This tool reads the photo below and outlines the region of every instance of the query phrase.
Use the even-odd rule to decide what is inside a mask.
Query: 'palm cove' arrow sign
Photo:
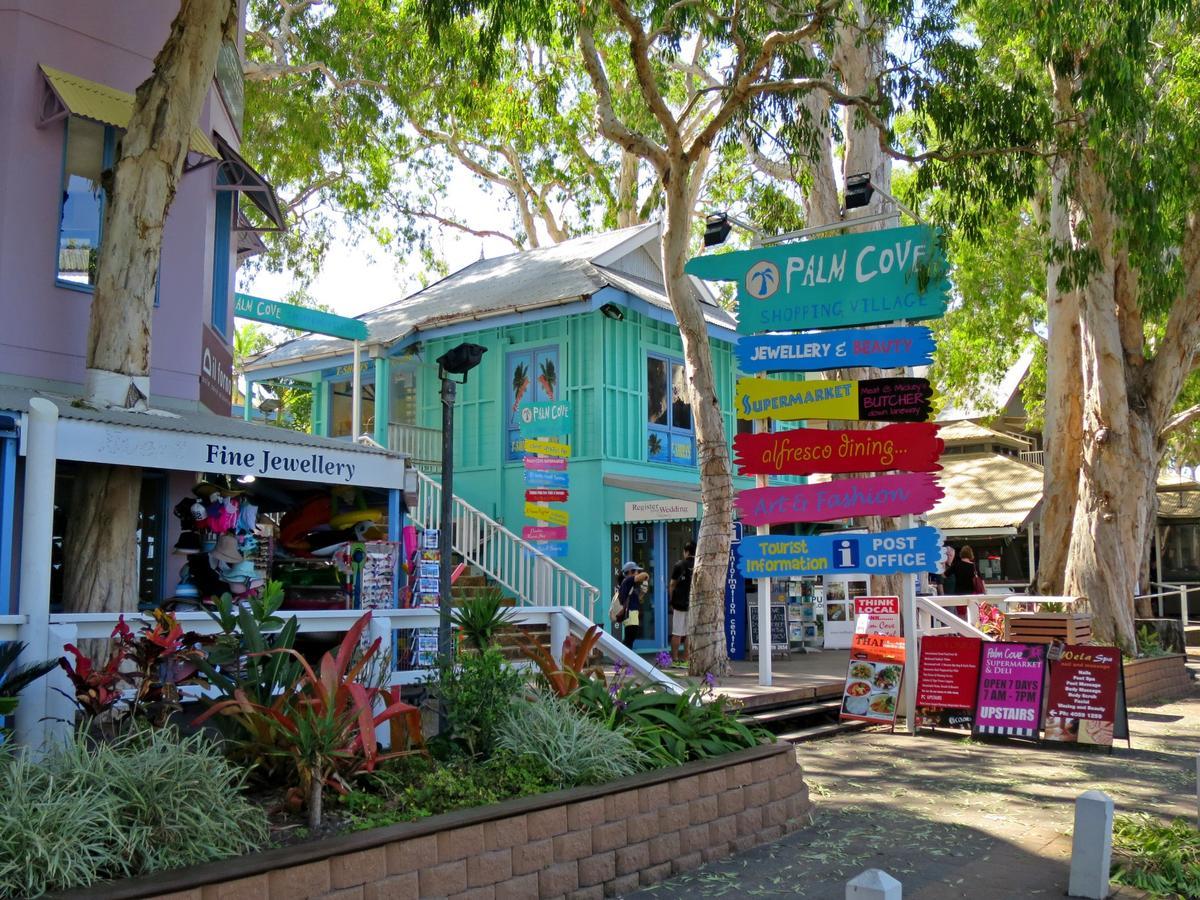
[[[932,389],[925,378],[891,378],[854,381],[826,380],[790,381],[744,378],[738,380],[736,406],[738,416],[747,419],[775,418],[785,420],[818,419],[874,421],[920,422],[928,418],[931,408]]]
[[[824,328],[885,322],[897,319],[920,320],[943,315],[949,297],[948,269],[937,230],[918,225],[692,258],[685,266],[685,272],[702,279],[736,281],[739,304],[738,330],[743,333]]]

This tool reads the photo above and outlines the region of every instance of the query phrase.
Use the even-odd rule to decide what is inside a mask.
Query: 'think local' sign
[[[837,368],[862,367],[891,368],[926,365],[931,363],[935,345],[931,330],[925,326],[897,326],[884,328],[839,330],[790,334],[773,334],[743,337],[737,342],[736,353],[739,369],[746,373],[789,371],[821,371]]]
[[[832,534],[797,537],[763,535],[744,537],[740,550],[740,571],[745,578],[790,577],[808,575],[849,573],[886,574],[936,571],[941,559],[941,536],[937,529],[927,526],[874,534]]]
[[[563,436],[570,435],[572,428],[572,405],[566,401],[545,401],[519,404],[517,411],[517,416],[519,431],[522,437],[533,438],[549,436]]]
[[[945,494],[931,473],[889,475],[839,480],[824,483],[755,488],[740,491],[735,501],[744,523],[754,526],[796,522],[821,522],[857,516],[895,516],[925,512],[931,509]]]
[[[855,381],[814,380],[810,381],[786,381],[755,378],[742,378],[737,381],[736,407],[739,418],[752,419],[774,418],[784,420],[819,419],[874,421],[920,422],[928,418],[931,410],[932,387],[925,378],[890,378]]]
[[[916,472],[934,471],[941,468],[937,461],[945,444],[937,435],[937,425],[933,423],[890,424],[875,430],[852,430],[800,429],[771,433],[737,435],[734,439],[735,460],[742,475],[787,475],[836,474],[893,470]]]
[[[692,258],[685,266],[685,272],[705,280],[736,281],[738,302],[738,330],[743,333],[826,328],[886,322],[898,319],[921,320],[943,315],[949,298],[948,268],[937,231],[927,226],[917,225]]]

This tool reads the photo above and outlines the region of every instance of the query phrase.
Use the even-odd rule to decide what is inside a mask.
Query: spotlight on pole
[[[459,383],[466,383],[468,372],[479,365],[487,348],[477,344],[462,343],[437,358],[441,383],[442,423],[442,466],[439,529],[440,563],[439,568],[439,627],[438,650],[442,657],[449,658],[453,650],[451,639],[451,575],[453,567],[452,553],[453,449],[453,412],[456,396],[456,388]],[[449,725],[444,699],[439,701],[439,732],[444,733]],[[461,382],[454,380],[451,375],[461,375]]]
[[[844,204],[846,210],[866,207],[870,202],[875,189],[870,180],[870,173],[863,173],[846,177],[845,185]]]
[[[705,220],[706,226],[703,241],[705,247],[719,246],[726,240],[731,232],[732,224],[727,213],[721,212],[707,215]]]

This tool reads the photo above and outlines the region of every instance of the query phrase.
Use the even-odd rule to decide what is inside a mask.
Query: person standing
[[[640,639],[642,631],[641,611],[642,588],[650,576],[634,561],[627,561],[622,568],[622,581],[618,590],[619,603],[622,609],[621,622],[623,626],[623,643],[631,650],[635,641]]]
[[[950,572],[954,579],[955,585],[955,595],[968,595],[982,593],[982,579],[979,575],[976,565],[973,550],[970,545],[964,545],[959,549],[957,558],[951,567]],[[965,619],[967,615],[967,607],[955,607],[956,614]]]
[[[670,645],[673,667],[686,667],[688,625],[690,604],[690,591],[694,567],[695,545],[692,541],[683,546],[683,558],[673,566],[668,586],[668,593],[672,611],[671,616]]]

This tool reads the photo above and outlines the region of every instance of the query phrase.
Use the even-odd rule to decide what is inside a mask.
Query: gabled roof
[[[983,419],[992,417],[1003,411],[1018,393],[1024,380],[1028,374],[1034,358],[1034,347],[1030,346],[1026,348],[1004,375],[999,382],[982,384],[974,400],[968,400],[960,407],[948,407],[939,413],[936,420],[942,422]]]
[[[938,435],[948,447],[976,444],[996,444],[1020,450],[1029,450],[1030,442],[1018,437],[991,429],[969,420],[961,420],[941,425],[938,430]]]
[[[1042,497],[1044,474],[1041,468],[1014,457],[993,453],[945,455],[939,460],[943,468],[936,476],[946,495],[927,515],[928,523],[943,530],[964,529],[1001,529],[1025,527],[1034,514]]]
[[[659,308],[671,310],[662,285],[614,268],[622,259],[657,239],[661,229],[657,222],[599,234],[582,236],[553,245],[478,261],[405,298],[357,317],[368,325],[370,343],[393,344],[418,331],[426,331],[462,322],[561,305],[587,298],[608,285],[627,292]],[[262,370],[302,360],[339,356],[351,351],[350,343],[334,338],[308,335],[285,343],[256,357],[245,366],[246,371]],[[735,318],[717,306],[707,289],[692,282],[708,323],[733,330]]]

